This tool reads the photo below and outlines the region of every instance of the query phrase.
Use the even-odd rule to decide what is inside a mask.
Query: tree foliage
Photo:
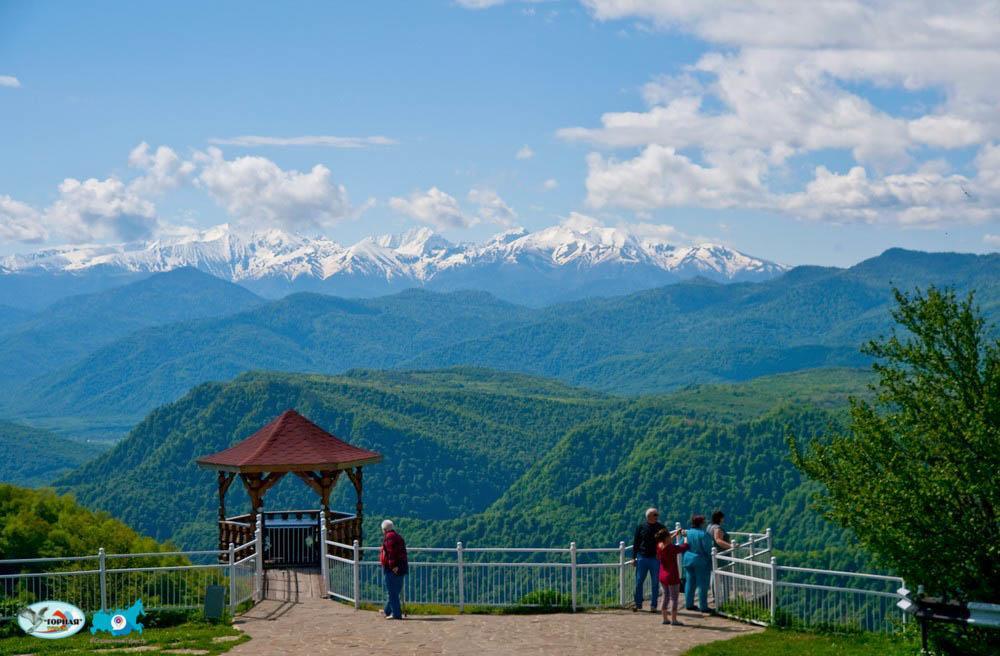
[[[79,506],[70,495],[58,495],[50,489],[33,490],[0,483],[0,559],[76,556],[96,554],[99,548],[104,547],[108,553],[147,553],[163,550],[162,546],[150,538],[141,536],[120,521],[102,512],[94,512]]]
[[[871,341],[864,350],[876,359],[876,397],[871,401],[852,399],[850,431],[824,443],[813,442],[804,453],[792,439],[794,463],[826,487],[817,500],[828,517],[853,531],[876,558],[914,585],[923,584],[928,592],[994,602],[1000,601],[1000,526],[997,515],[1000,493],[1000,341],[992,336],[971,294],[959,300],[953,291],[931,288],[909,294],[895,290],[896,307],[891,314],[898,325],[888,338]]]

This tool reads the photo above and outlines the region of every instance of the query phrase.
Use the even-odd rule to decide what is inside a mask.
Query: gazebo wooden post
[[[356,505],[356,517],[355,522],[356,526],[355,531],[360,544],[362,541],[362,529],[363,513],[362,492],[363,488],[362,467],[359,466],[354,468],[353,472],[348,468],[347,474],[355,489],[357,498]]]
[[[229,540],[228,524],[223,523],[226,521],[225,496],[235,476],[233,472],[226,472],[219,470],[218,475],[219,509],[218,524],[219,540],[220,550],[227,548]]]

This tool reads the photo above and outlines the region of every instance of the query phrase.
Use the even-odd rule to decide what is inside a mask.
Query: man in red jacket
[[[380,524],[384,537],[380,554],[380,563],[383,569],[385,584],[388,596],[388,600],[383,611],[384,616],[388,619],[396,619],[400,621],[403,617],[400,599],[400,594],[403,586],[404,578],[408,572],[408,564],[407,553],[404,538],[396,531],[392,521],[387,519]]]

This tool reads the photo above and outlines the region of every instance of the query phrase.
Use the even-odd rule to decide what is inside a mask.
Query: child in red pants
[[[682,625],[677,619],[680,580],[677,556],[690,548],[687,543],[677,545],[674,542],[677,536],[683,533],[682,528],[672,532],[662,528],[655,536],[657,543],[657,557],[660,563],[659,580],[664,592],[664,599],[662,607],[663,624]],[[670,616],[668,621],[668,606],[670,610]]]

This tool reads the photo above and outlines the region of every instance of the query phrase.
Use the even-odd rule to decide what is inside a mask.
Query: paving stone
[[[652,647],[658,654],[681,654],[692,646],[762,630],[756,627],[716,617],[704,617],[697,613],[681,613],[680,618],[687,626],[661,625],[661,616],[649,612],[609,611],[573,614],[412,616],[402,621],[385,620],[372,611],[356,611],[350,606],[324,599],[302,598],[297,602],[267,599],[237,619],[238,627],[254,639],[227,652],[235,656],[307,656],[366,654],[380,651],[396,654],[476,654],[480,656],[507,654],[535,654],[595,656],[631,652],[648,652]]]

